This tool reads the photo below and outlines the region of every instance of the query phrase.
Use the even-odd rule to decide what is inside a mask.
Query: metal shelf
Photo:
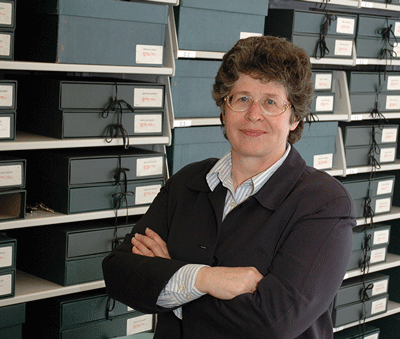
[[[379,264],[371,265],[367,273],[371,273],[380,271],[400,266],[400,255],[392,254],[393,253],[388,253],[386,262]],[[347,279],[359,276],[360,276],[364,273],[359,269],[355,269],[353,270],[347,271],[344,277],[344,280]]]

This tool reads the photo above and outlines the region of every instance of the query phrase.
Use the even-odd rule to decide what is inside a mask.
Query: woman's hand
[[[202,292],[207,293],[219,299],[228,300],[245,293],[254,293],[260,280],[264,277],[255,267],[203,267],[198,273],[195,285],[198,290]]]
[[[133,246],[132,253],[144,256],[151,257],[160,257],[164,258],[171,259],[168,250],[167,246],[164,240],[155,232],[148,228],[145,229],[145,235],[137,234],[130,240]]]

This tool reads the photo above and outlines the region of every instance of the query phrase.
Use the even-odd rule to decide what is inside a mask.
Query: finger
[[[138,251],[142,254],[141,255],[149,257],[154,257],[155,255],[146,245],[136,238],[136,236],[132,238],[132,243],[137,250]]]
[[[160,247],[166,256],[167,255],[169,258],[169,254],[166,242],[155,232],[149,228],[146,228],[145,233],[148,237],[155,241]]]
[[[145,255],[149,256],[153,256],[166,257],[165,253],[159,244],[148,236],[139,234],[135,234],[135,240],[137,240],[140,244],[139,248]],[[151,251],[152,255],[149,254]]]

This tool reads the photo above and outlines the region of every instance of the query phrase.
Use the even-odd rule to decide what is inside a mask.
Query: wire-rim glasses
[[[292,107],[292,105],[287,103],[278,97],[275,96],[263,97],[259,102],[260,107],[264,114],[270,116],[278,116],[282,114]],[[223,98],[229,108],[236,112],[243,112],[249,109],[253,105],[255,101],[252,96],[241,93],[234,93]]]

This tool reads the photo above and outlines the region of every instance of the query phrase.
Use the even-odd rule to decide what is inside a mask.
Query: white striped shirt
[[[227,188],[227,192],[223,215],[223,221],[227,214],[238,205],[244,201],[250,196],[258,192],[261,188],[282,164],[290,152],[291,147],[288,142],[284,156],[268,169],[249,179],[235,189],[231,178],[232,164],[231,151],[226,154],[215,164],[206,177],[209,188],[213,191],[221,181],[223,186]],[[191,264],[187,264],[177,271],[171,278],[157,300],[157,305],[168,308],[177,307],[200,297],[205,294],[199,291],[195,286],[197,274],[201,268],[208,265]],[[182,309],[179,307],[173,311],[178,318],[182,319]]]

